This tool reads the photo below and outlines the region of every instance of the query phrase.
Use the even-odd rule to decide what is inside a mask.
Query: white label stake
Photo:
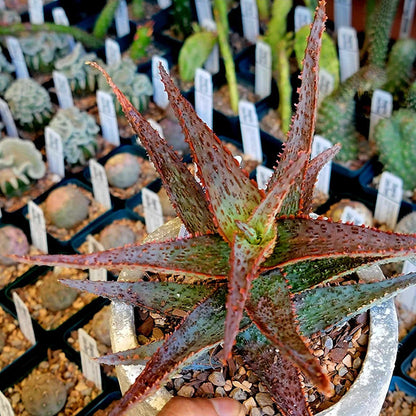
[[[316,185],[316,189],[320,191],[326,195],[329,195],[330,180],[331,174],[331,168],[332,162],[330,161],[325,164],[325,165],[321,170],[318,175]],[[315,157],[324,151],[332,147],[332,143],[328,140],[319,135],[315,135],[313,140],[311,154],[311,158]]]
[[[258,12],[256,0],[241,0],[240,4],[241,8],[242,22],[244,37],[251,42],[255,43],[259,34],[259,25]]]
[[[102,391],[102,384],[101,375],[100,364],[92,359],[98,357],[99,355],[96,341],[89,335],[87,333],[84,329],[80,328],[78,331],[78,336],[80,348],[82,373],[87,379],[91,381]]]
[[[44,23],[43,3],[42,0],[28,0],[28,5],[29,19],[32,24],[40,24]]]
[[[351,26],[352,6],[352,0],[335,0],[334,5],[334,17],[335,29],[337,32],[339,28],[343,26],[347,26],[347,27]]]
[[[105,49],[106,61],[108,66],[112,66],[118,64],[121,60],[121,53],[119,43],[110,38],[106,38],[105,43]]]
[[[393,103],[393,99],[392,95],[388,92],[382,90],[376,89],[373,94],[372,98],[371,107],[370,119],[369,136],[369,140],[372,141],[374,140],[374,129],[378,122],[382,119],[390,117],[392,113]]]
[[[10,137],[18,137],[18,132],[14,120],[7,102],[6,102],[0,98],[0,112],[1,118],[2,120],[5,125],[7,134]]]
[[[57,95],[60,108],[64,109],[69,108],[74,106],[73,101],[72,93],[67,77],[62,73],[57,71],[53,71],[53,80]]]
[[[130,32],[129,18],[128,13],[127,4],[125,0],[120,0],[119,3],[118,7],[115,14],[115,22],[117,37],[122,37],[128,35]]]
[[[411,34],[412,24],[414,16],[416,1],[416,0],[405,0],[404,2],[402,18],[401,19],[401,24],[400,28],[399,37],[401,39],[405,38],[409,38]]]
[[[255,54],[255,93],[261,98],[268,97],[271,93],[272,65],[272,60],[271,47],[266,43],[262,41],[257,41],[256,45]]]
[[[14,37],[10,36],[6,38],[6,42],[7,46],[12,62],[15,66],[16,76],[18,79],[23,78],[29,78],[29,74],[23,53],[18,40]]]
[[[383,172],[380,180],[375,209],[374,218],[378,223],[387,225],[390,230],[394,230],[398,218],[403,192],[403,180],[389,172]]]
[[[48,169],[49,171],[58,175],[62,178],[65,176],[64,153],[63,152],[62,137],[54,130],[48,126],[45,129],[45,138],[46,152],[48,164]]]
[[[195,0],[195,4],[198,22],[201,24],[206,20],[213,20],[212,8],[210,0]]]
[[[172,0],[157,0],[157,2],[159,6],[161,9],[165,9],[171,6],[172,4]]]
[[[41,208],[36,204],[32,201],[28,201],[28,210],[29,220],[31,239],[33,245],[44,253],[48,253],[48,249],[46,227],[44,214]]]
[[[262,149],[260,138],[260,133],[257,112],[254,104],[244,100],[240,100],[239,105],[239,114],[241,134],[242,135],[243,149],[244,153],[257,161],[262,162],[263,158]]]
[[[208,71],[198,68],[197,67],[195,75],[195,111],[204,122],[212,129],[213,123],[213,89],[212,76]]]
[[[273,173],[273,170],[262,165],[258,165],[256,168],[256,174],[257,184],[259,189],[266,189],[269,180]]]
[[[0,415],[5,416],[15,416],[12,406],[10,402],[2,392],[0,390]]]
[[[312,21],[312,17],[311,12],[309,8],[304,6],[296,6],[294,14],[294,22],[295,32],[296,32],[301,28],[306,25],[310,25]]]
[[[164,85],[162,81],[161,82],[161,77],[159,69],[159,64],[161,64],[168,74],[169,73],[168,64],[166,59],[156,55],[152,57],[152,72],[153,94],[153,99],[156,105],[162,108],[166,108],[169,103],[168,97],[166,92],[164,89]]]
[[[53,19],[55,24],[57,24],[65,26],[70,26],[69,21],[66,14],[64,9],[61,7],[54,7],[56,8],[52,9],[52,13]],[[76,44],[72,35],[67,35],[68,42],[70,46],[71,52]]]
[[[355,29],[350,27],[340,27],[338,31],[338,45],[339,49],[340,71],[340,79],[342,83],[344,81],[359,70],[359,53],[358,44],[357,33]]]
[[[14,304],[16,309],[17,317],[19,322],[19,326],[21,330],[24,335],[31,343],[31,344],[35,344],[36,342],[33,325],[28,307],[25,304],[14,290],[12,294]]]
[[[89,269],[89,280],[94,281],[106,281],[107,279],[107,271],[104,267],[99,269]],[[88,244],[88,252],[90,253],[94,253],[100,251],[104,251],[105,249],[103,245],[99,242],[91,235],[89,234],[86,239]]]
[[[320,68],[319,73],[319,88],[318,86],[319,93],[318,98],[318,102],[321,103],[324,98],[330,94],[331,94],[334,89],[334,86],[335,82],[334,78],[329,72],[322,68]]]
[[[216,74],[220,71],[219,52],[219,46],[217,42],[213,48],[210,54],[206,60],[204,64],[205,69],[212,74]],[[215,21],[206,19],[201,25],[205,30],[216,32],[216,25]]]
[[[94,197],[94,199],[104,206],[107,209],[111,209],[112,206],[111,201],[108,182],[104,166],[103,166],[93,159],[89,159],[89,166]]]
[[[112,95],[106,92],[98,90],[97,93],[97,103],[102,131],[103,136],[105,140],[116,146],[120,146],[120,139],[115,108],[113,99]]]
[[[146,232],[150,233],[157,229],[164,223],[162,207],[158,196],[156,193],[146,188],[142,188],[142,202],[144,210],[144,214],[146,227]]]

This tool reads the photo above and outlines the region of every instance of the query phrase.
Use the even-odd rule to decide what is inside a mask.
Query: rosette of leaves
[[[67,78],[73,93],[77,95],[84,95],[92,93],[96,90],[98,73],[92,68],[86,65],[85,62],[93,60],[102,63],[93,52],[86,53],[81,43],[77,43],[71,53],[60,59],[55,62],[55,69],[63,73]]]
[[[3,95],[8,86],[11,84],[13,79],[12,74],[15,70],[14,65],[9,62],[2,52],[0,52],[0,94]]]
[[[35,72],[51,72],[54,67],[55,61],[67,55],[70,51],[70,46],[68,40],[68,36],[58,34],[51,32],[40,32],[32,34],[29,36],[20,38],[19,41],[27,65],[30,71]]]
[[[90,158],[96,155],[98,145],[96,138],[99,131],[99,127],[92,116],[85,112],[80,110],[76,107],[71,107],[66,109],[60,109],[50,122],[49,127],[56,131],[60,135],[62,139],[64,158],[67,163],[71,165],[85,165]]]
[[[236,339],[239,351],[267,387],[284,414],[297,415],[310,415],[300,380],[299,370],[324,392],[331,391],[328,378],[305,343],[304,337],[330,326],[338,324],[384,300],[403,288],[416,283],[415,273],[380,282],[330,286],[325,283],[369,265],[415,255],[416,237],[389,233],[350,224],[337,223],[321,217],[310,218],[313,187],[320,169],[340,149],[337,145],[313,159],[309,158],[314,129],[317,94],[320,41],[325,19],[323,0],[317,11],[308,42],[297,109],[284,151],[265,191],[259,190],[212,131],[198,117],[191,106],[182,96],[162,67],[160,69],[171,106],[181,124],[198,171],[199,184],[177,155],[106,76],[122,105],[123,109],[158,171],[174,208],[189,234],[186,238],[174,238],[179,228],[169,223],[158,230],[152,241],[85,255],[65,255],[20,257],[21,261],[79,267],[129,268],[187,276],[181,280],[161,283],[155,280],[131,282],[65,282],[69,285],[122,301],[165,313],[178,307],[189,312],[180,325],[164,341],[100,358],[101,362],[116,364],[132,364],[140,362],[151,355],[143,371],[110,414],[118,415],[150,395],[180,367],[199,354],[224,341],[223,359],[229,358]]]
[[[52,108],[52,104],[47,90],[31,78],[24,78],[16,80],[9,86],[4,95],[9,106],[14,119],[22,129],[29,131],[36,131],[42,128],[48,123],[51,118],[53,113]]]
[[[137,67],[130,58],[124,58],[115,64],[110,66],[106,66],[106,70],[112,78],[119,88],[139,111],[145,111],[148,107],[150,97],[153,93],[153,89],[152,84],[148,76],[137,72]],[[114,98],[117,113],[122,114],[122,109],[120,104],[105,80],[101,76],[98,80],[98,85],[99,89],[107,92],[111,92]]]
[[[45,175],[46,169],[45,164],[42,159],[42,155],[36,148],[32,142],[16,138],[6,137],[0,141],[0,188],[1,192],[4,196],[9,197],[20,194],[31,185],[33,181],[41,178]]]

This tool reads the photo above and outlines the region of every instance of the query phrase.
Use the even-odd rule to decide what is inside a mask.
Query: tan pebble
[[[156,339],[157,340],[163,338],[164,338],[164,334],[161,329],[156,327],[156,328],[153,329],[152,333],[152,337]]]
[[[224,389],[227,393],[228,392],[232,390],[232,384],[231,380],[226,380],[224,387]]]
[[[230,397],[235,399],[236,400],[246,400],[247,398],[247,393],[241,389],[239,388],[234,388],[230,393]]]
[[[215,386],[224,386],[226,383],[223,375],[222,372],[214,372],[209,375],[208,380]]]
[[[359,369],[361,367],[362,361],[360,357],[358,357],[354,359],[353,364],[353,368],[355,369]]]
[[[347,354],[342,361],[343,364],[347,367],[351,367],[352,365],[352,360],[351,355]]]
[[[261,383],[258,384],[259,392],[268,392],[267,388]]]
[[[261,410],[257,407],[253,408],[252,408],[250,412],[250,416],[262,416]]]
[[[246,408],[249,411],[253,408],[257,407],[257,404],[253,397],[249,397],[248,399],[243,402],[243,404]]]
[[[273,407],[269,406],[265,406],[267,407],[263,407],[262,410],[263,414],[266,415],[272,416],[276,414],[275,413]]]
[[[313,350],[313,355],[317,357],[319,357],[323,355],[324,353],[325,352],[321,349],[319,349],[314,351]]]
[[[362,346],[363,346],[367,345],[368,341],[368,335],[366,334],[362,334],[357,340],[358,343]]]
[[[205,394],[212,395],[214,394],[214,389],[213,385],[209,382],[206,382],[202,384],[198,390]]]
[[[252,385],[252,383],[247,380],[244,380],[242,383],[243,385],[249,389],[251,389]]]
[[[183,386],[184,382],[185,382],[183,378],[177,378],[173,381],[175,389],[178,390]]]
[[[140,345],[144,345],[148,343],[149,341],[149,339],[143,335],[141,333],[137,338],[138,342]]]
[[[234,387],[240,388],[241,389],[249,393],[251,393],[251,392],[250,388],[247,387],[240,382],[238,381],[233,381],[232,383]]]
[[[338,374],[342,377],[344,376],[348,373],[348,369],[346,367],[342,367],[338,370]]]
[[[215,390],[215,397],[225,397],[226,395],[226,393],[223,387],[217,387]]]
[[[186,385],[185,385],[181,387],[181,388],[177,393],[178,396],[187,397],[193,397],[195,391],[194,387]]]
[[[13,406],[20,402],[21,397],[19,393],[17,392],[15,393],[11,396],[11,402]]]
[[[238,370],[238,374],[241,375],[247,374],[246,373],[246,371],[244,367],[240,367]]]
[[[263,393],[261,392],[256,394],[255,398],[260,407],[268,406],[272,406],[273,405],[273,401],[269,393]]]

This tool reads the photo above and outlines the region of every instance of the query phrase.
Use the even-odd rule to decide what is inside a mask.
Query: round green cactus
[[[9,106],[14,119],[23,130],[34,131],[41,129],[48,123],[51,118],[53,113],[52,108],[52,104],[47,90],[31,78],[16,79],[6,91],[4,96]]]
[[[56,376],[50,373],[46,373],[38,375],[30,375],[22,388],[22,401],[26,411],[32,416],[51,416],[57,414],[65,405],[67,398],[67,391],[64,382]]]
[[[107,176],[108,181],[111,186],[113,186],[124,189],[129,187],[133,185],[138,180],[141,170],[140,164],[137,158],[133,155],[127,152],[123,152],[115,155],[108,159],[105,165],[105,169]]]
[[[149,103],[150,97],[153,93],[153,88],[150,80],[147,75],[138,73],[136,71],[137,67],[130,58],[124,58],[116,64],[106,68],[111,77],[112,77],[122,91],[139,111],[145,111],[147,108]],[[101,76],[98,80],[99,89],[110,93],[114,96],[114,101],[117,113],[121,115],[122,111],[121,107],[111,89],[103,78]]]
[[[26,189],[31,183],[34,180],[42,178],[46,172],[46,167],[41,154],[36,148],[32,142],[23,140],[19,138],[10,138],[6,137],[0,141],[0,190],[3,195],[7,197],[18,195]]]
[[[0,264],[8,266],[12,265],[16,263],[15,261],[6,256],[13,254],[18,255],[26,255],[29,251],[29,244],[26,236],[22,230],[12,225],[7,225],[0,228]]]
[[[76,107],[71,107],[66,109],[60,109],[50,122],[49,126],[61,136],[62,140],[64,157],[67,163],[74,165],[84,165],[92,157],[96,155],[98,145],[97,144],[96,137],[99,131],[99,127],[92,116],[85,112],[81,111]]]
[[[49,72],[53,70],[55,61],[70,53],[70,47],[67,36],[58,34],[51,32],[39,32],[26,37],[20,38],[19,41],[27,65],[30,70],[36,72]]]
[[[391,118],[381,120],[376,126],[374,132],[374,138],[379,155],[379,159],[384,164],[384,169],[400,177],[403,181],[403,186],[405,190],[413,190],[416,186],[415,156],[416,154],[416,112],[410,109],[400,109],[392,114]]]

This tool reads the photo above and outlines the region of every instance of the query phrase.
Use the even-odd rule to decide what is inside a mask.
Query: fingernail
[[[227,398],[215,398],[210,400],[215,410],[219,416],[245,416],[245,411],[243,405],[237,401],[233,399]]]

